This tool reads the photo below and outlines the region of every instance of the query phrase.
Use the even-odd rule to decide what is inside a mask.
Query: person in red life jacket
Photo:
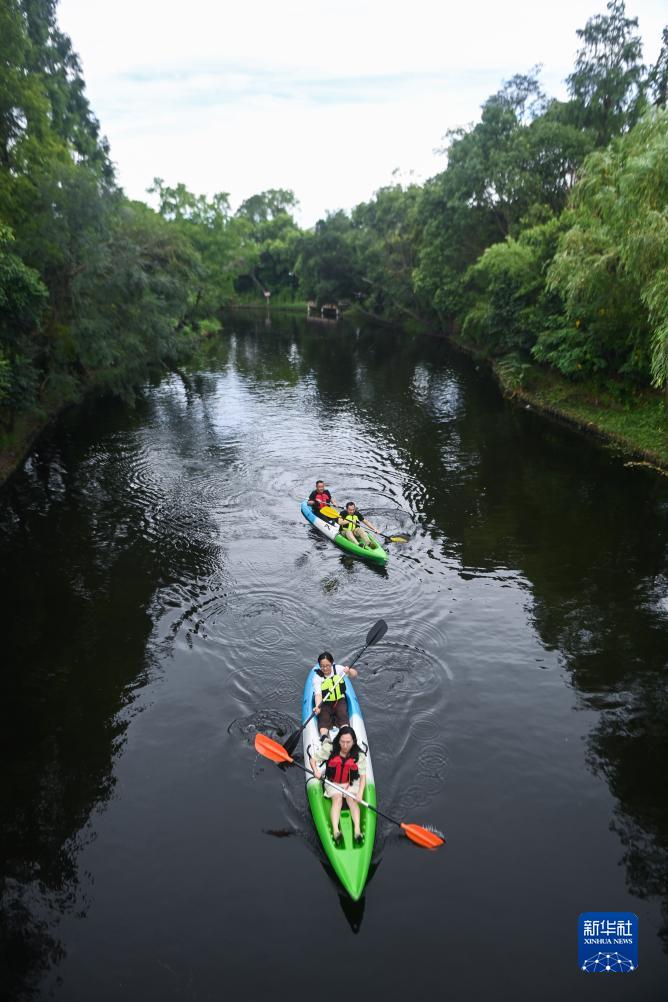
[[[334,506],[338,507],[338,503],[333,499],[330,491],[325,486],[324,481],[318,480],[314,489],[309,496],[307,503],[313,510],[314,514],[318,515],[322,506]]]
[[[333,656],[330,652],[326,651],[318,656],[318,665],[313,674],[313,684],[315,712],[318,717],[318,724],[321,740],[326,738],[331,727],[335,725],[339,727],[349,723],[349,718],[345,690],[345,677],[357,678],[357,670],[346,665],[335,664]]]
[[[332,831],[335,844],[339,844],[342,839],[339,824],[344,796],[353,822],[355,842],[361,843],[363,839],[360,824],[360,809],[358,800],[363,798],[366,781],[366,755],[359,748],[354,730],[347,724],[340,728],[332,743],[325,742],[310,760],[312,769],[316,777],[328,780],[343,789],[337,791],[328,782],[324,782],[324,796],[331,799],[331,819]]]
[[[371,524],[359,510],[354,502],[348,502],[345,507],[345,511],[340,512],[338,521],[341,527],[342,534],[351,541],[355,542],[364,547],[374,549],[378,547],[378,543],[373,539],[368,536],[362,527],[362,523],[375,532],[379,533],[379,530]]]

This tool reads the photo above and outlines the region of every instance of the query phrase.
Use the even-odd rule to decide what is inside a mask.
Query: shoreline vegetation
[[[647,390],[637,392],[632,401],[622,402],[605,389],[585,384],[575,385],[546,370],[534,368],[521,388],[505,382],[503,373],[496,369],[495,373],[505,396],[516,402],[530,407],[548,418],[567,423],[582,432],[613,445],[628,458],[627,466],[646,466],[668,477],[668,428],[663,401],[658,393]]]
[[[668,425],[663,400],[659,392],[650,389],[638,390],[631,395],[619,395],[592,382],[572,383],[554,372],[538,366],[527,366],[520,384],[504,366],[484,356],[466,351],[489,366],[504,396],[517,405],[529,408],[549,419],[573,428],[589,437],[613,446],[627,458],[626,466],[645,466],[668,477]],[[454,348],[465,349],[452,340]]]
[[[348,212],[337,210],[304,231],[295,220],[298,199],[290,189],[269,189],[249,197],[233,212],[228,194],[199,195],[156,177],[148,190],[157,208],[127,198],[116,179],[109,145],[89,105],[80,63],[69,38],[58,29],[55,1],[5,0],[0,17],[0,153],[0,484],[20,464],[30,447],[62,410],[95,392],[130,401],[151,372],[177,368],[220,329],[221,308],[301,314],[309,302],[350,304],[347,316],[448,337],[453,345],[490,365],[506,397],[614,443],[630,456],[665,471],[668,463],[668,27],[664,28],[657,61],[645,66],[637,18],[627,15],[624,0],[610,0],[577,31],[579,46],[564,101],[551,98],[542,90],[539,67],[512,77],[483,103],[478,122],[447,132],[443,170],[422,184],[390,184]]]

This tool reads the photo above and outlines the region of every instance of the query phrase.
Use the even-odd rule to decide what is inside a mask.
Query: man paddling
[[[363,547],[367,547],[374,550],[378,545],[376,541],[368,536],[362,527],[363,524],[373,531],[380,534],[379,530],[371,524],[359,510],[354,502],[348,502],[345,507],[345,511],[340,512],[338,521],[341,527],[342,534],[351,541],[357,543]]]
[[[322,741],[328,734],[330,729],[334,724],[339,728],[349,723],[349,718],[345,690],[344,677],[357,678],[357,670],[346,665],[335,664],[333,656],[330,652],[324,651],[318,658],[318,668],[314,671],[313,678],[314,699],[315,705],[314,711],[318,718],[319,731]]]
[[[326,488],[323,480],[317,480],[315,488],[309,496],[307,503],[316,515],[320,515],[320,509],[324,506],[333,506],[338,507],[338,502],[332,499],[330,491]]]

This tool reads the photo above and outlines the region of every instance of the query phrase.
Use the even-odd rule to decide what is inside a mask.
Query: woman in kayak
[[[362,528],[362,523],[375,532],[379,533],[379,530],[371,524],[357,508],[355,502],[347,502],[344,512],[340,512],[338,521],[341,527],[342,534],[351,541],[355,542],[364,547],[368,547],[374,550],[378,546],[377,542],[369,537]]]
[[[355,843],[361,843],[363,839],[360,826],[360,808],[357,801],[363,797],[366,780],[366,757],[359,747],[354,730],[348,725],[343,725],[332,742],[323,742],[317,752],[310,759],[311,767],[317,778],[325,778],[341,787],[344,792],[335,789],[328,783],[324,782],[324,796],[331,799],[331,819],[332,831],[335,844],[339,844],[342,838],[339,825],[344,796],[352,818]]]
[[[333,500],[330,491],[325,486],[324,481],[318,480],[315,485],[315,489],[309,496],[307,503],[312,509],[317,516],[323,506],[338,506],[337,502]]]
[[[318,667],[314,672],[313,679],[315,712],[318,717],[318,723],[321,740],[327,736],[330,729],[334,724],[339,727],[349,723],[349,718],[345,693],[345,677],[357,678],[357,670],[346,665],[334,664],[333,654],[325,650],[318,658]]]

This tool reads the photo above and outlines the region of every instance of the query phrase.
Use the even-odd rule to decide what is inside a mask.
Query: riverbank
[[[534,365],[523,365],[519,380],[517,367],[502,361],[492,364],[492,369],[506,397],[614,445],[628,455],[630,459],[641,460],[668,475],[668,417],[662,395],[656,391],[621,387],[619,392],[585,381],[576,383],[566,380],[553,371]]]
[[[457,335],[415,324],[403,324],[410,334],[427,333],[432,336],[446,338],[454,348],[488,367],[494,376],[506,398],[559,422],[614,446],[627,455],[630,461],[640,461],[639,465],[648,465],[668,476],[668,413],[662,393],[656,390],[630,387],[620,383],[618,387],[603,388],[592,381],[571,382],[549,368],[507,357],[495,360],[459,340]]]
[[[76,405],[79,400],[53,398],[47,401],[42,401],[39,409],[20,416],[16,419],[11,429],[0,432],[0,489],[20,467],[26,459],[39,439],[69,407]]]

